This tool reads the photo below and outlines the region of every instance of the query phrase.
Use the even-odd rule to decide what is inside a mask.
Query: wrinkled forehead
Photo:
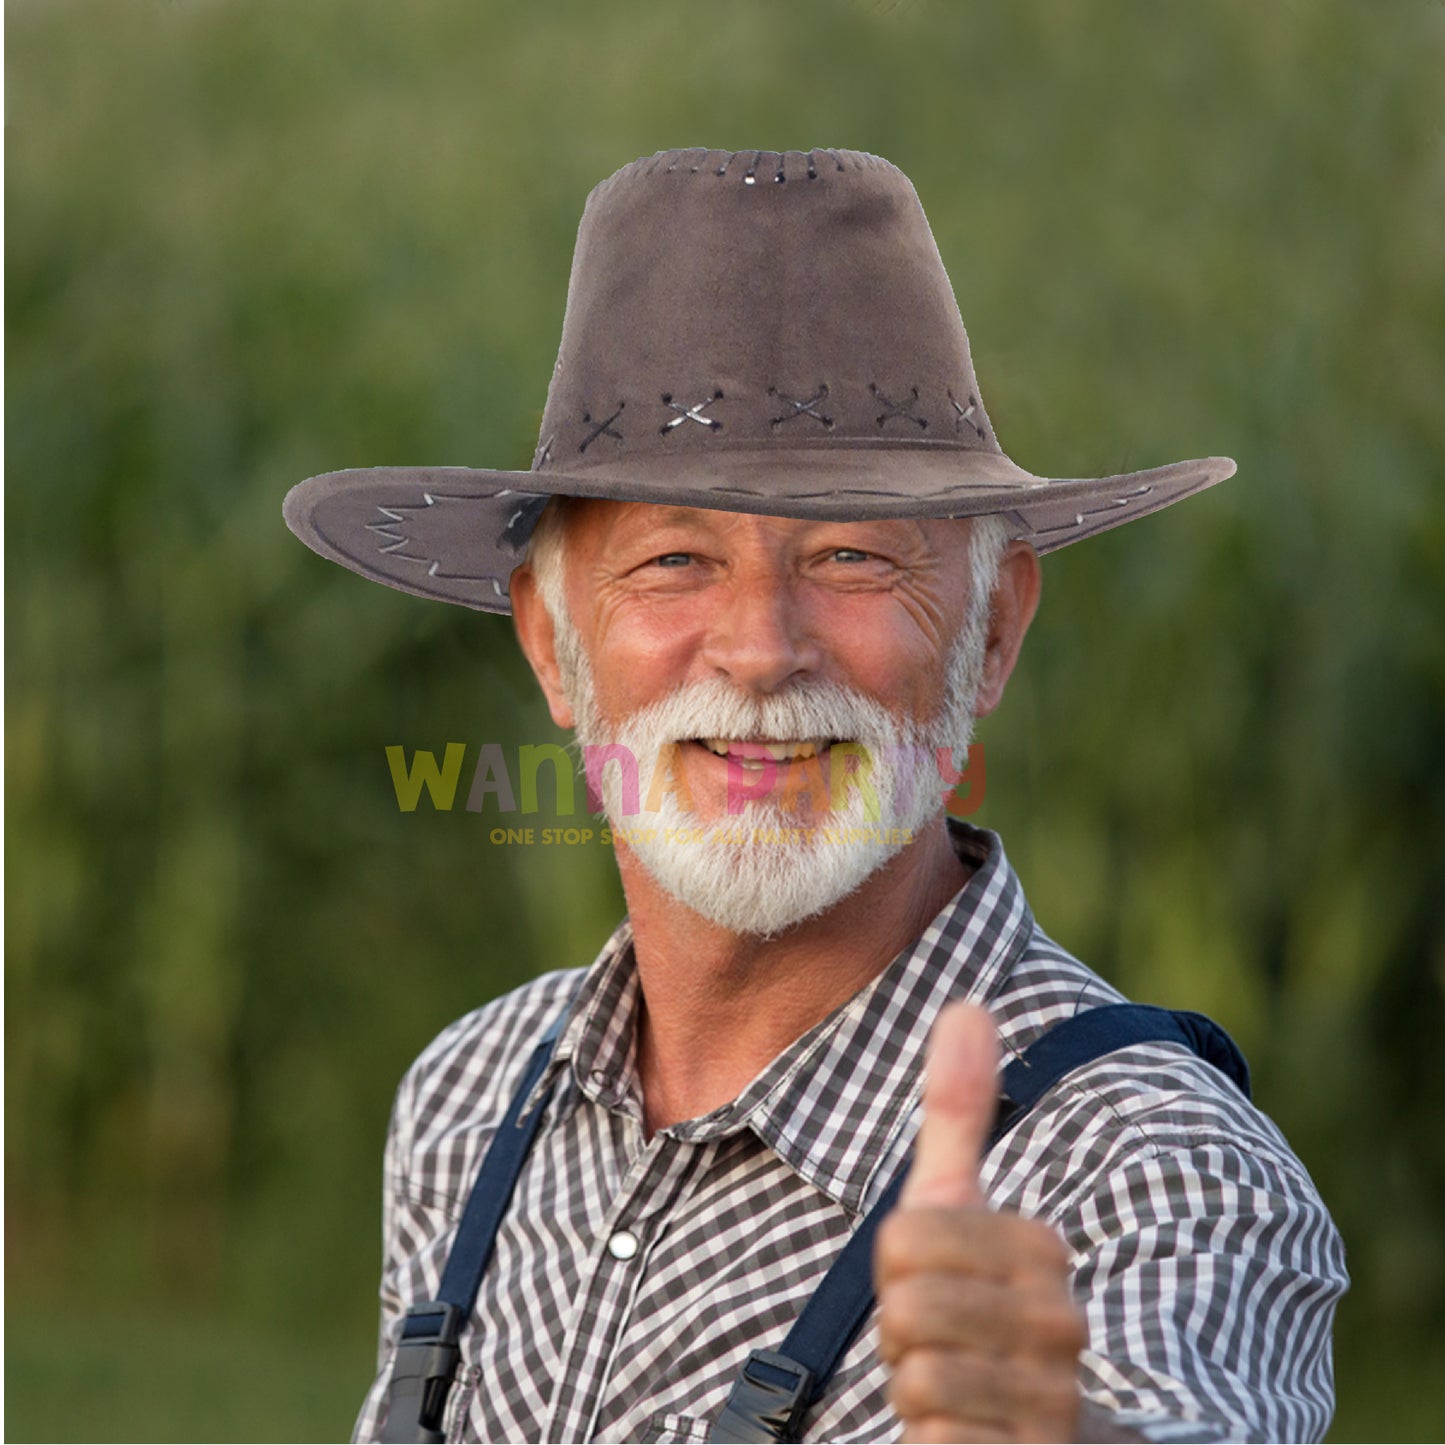
[[[557,497],[546,507],[537,532],[567,537],[568,545],[610,547],[625,544],[663,543],[682,535],[716,539],[720,542],[743,537],[763,537],[782,542],[823,534],[844,539],[872,537],[900,542],[930,539],[942,546],[966,541],[972,523],[967,518],[889,518],[858,521],[803,519],[740,511],[694,508],[680,505],[591,498]]]

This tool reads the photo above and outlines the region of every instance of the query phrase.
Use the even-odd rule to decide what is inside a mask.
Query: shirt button
[[[630,1260],[637,1254],[639,1247],[639,1241],[634,1234],[626,1230],[622,1230],[615,1233],[609,1238],[607,1247],[610,1254],[616,1259],[622,1261]]]

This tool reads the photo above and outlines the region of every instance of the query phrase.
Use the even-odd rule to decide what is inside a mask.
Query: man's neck
[[[957,858],[940,819],[850,895],[828,911],[772,938],[733,934],[705,920],[661,890],[638,861],[620,845],[618,859],[628,903],[643,1001],[636,1044],[647,1133],[705,1114],[734,1099],[776,1056],[875,978],[914,941],[969,877],[969,868]]]

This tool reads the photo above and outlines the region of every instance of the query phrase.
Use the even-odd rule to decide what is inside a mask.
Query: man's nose
[[[743,688],[760,693],[775,692],[795,676],[817,672],[822,655],[806,624],[803,611],[788,585],[780,580],[737,580],[728,590],[709,626],[701,657],[707,666]]]

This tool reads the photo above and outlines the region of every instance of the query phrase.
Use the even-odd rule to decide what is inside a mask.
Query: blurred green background
[[[1094,475],[1220,452],[1239,459],[1238,478],[1174,510],[1047,559],[1044,605],[1004,710],[985,725],[989,790],[978,820],[1001,829],[1044,928],[1138,998],[1212,1011],[1254,1060],[1258,1094],[1312,1170],[1345,1233],[1355,1284],[1338,1317],[1339,1439],[1434,1439],[1445,1430],[1445,921],[1445,671],[1443,9],[1436,3],[821,3],[696,5],[324,0],[13,0],[7,8],[7,1435],[35,1439],[340,1439],[372,1374],[381,1144],[392,1088],[412,1056],[445,1022],[541,969],[588,962],[620,906],[605,853],[490,845],[491,814],[398,811],[382,749],[467,743],[464,790],[479,746],[554,739],[504,622],[373,587],[303,550],[280,522],[285,489],[319,470],[386,462],[528,466],[561,322],[571,244],[587,189],[622,163],[665,146],[858,147],[895,159],[919,188],[958,292],[993,421],[1014,458],[1044,475]]]

